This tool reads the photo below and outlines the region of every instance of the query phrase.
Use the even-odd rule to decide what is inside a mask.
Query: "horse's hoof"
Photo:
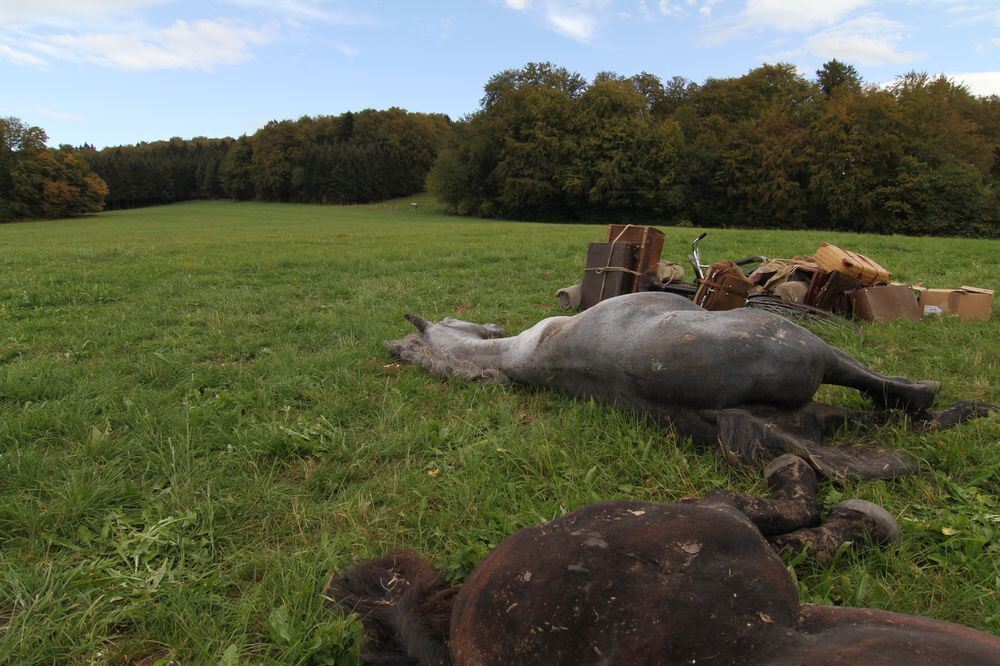
[[[828,518],[836,515],[851,512],[857,513],[869,519],[874,528],[868,535],[876,542],[883,545],[890,543],[898,539],[901,531],[898,523],[892,515],[884,508],[874,503],[859,499],[851,499],[839,503],[830,509]]]
[[[942,387],[941,382],[932,380],[925,380],[916,383],[924,390],[922,396],[916,400],[912,400],[911,403],[914,407],[926,409],[933,405],[936,398]]]
[[[422,317],[418,315],[408,313],[404,314],[404,318],[417,328],[422,333],[430,326],[430,322]]]
[[[800,466],[809,467],[807,463],[798,456],[793,454],[784,454],[774,459],[767,464],[764,470],[764,476],[770,486],[772,482],[772,479],[783,473],[787,469],[794,466]]]
[[[928,409],[934,404],[937,395],[941,389],[941,383],[933,380],[926,380],[888,387],[882,392],[875,390],[863,390],[862,392],[877,405],[884,407],[900,409],[913,413],[918,413]]]

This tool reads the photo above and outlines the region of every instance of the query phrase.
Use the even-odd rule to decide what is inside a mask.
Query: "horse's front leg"
[[[786,454],[774,459],[764,470],[771,496],[765,498],[737,492],[715,490],[706,494],[699,502],[710,504],[720,502],[734,506],[748,517],[776,550],[805,551],[811,556],[823,561],[831,559],[844,544],[869,539],[881,545],[890,542],[898,536],[899,528],[894,518],[883,508],[870,502],[856,499],[848,500],[833,507],[820,526],[820,507],[817,499],[818,485],[816,474],[810,465],[796,455]]]
[[[778,551],[806,552],[820,561],[830,561],[846,543],[856,543],[869,540],[879,545],[885,545],[898,538],[900,530],[899,525],[889,512],[875,504],[864,500],[852,499],[840,503],[831,508],[823,524],[818,527],[800,529],[789,533],[769,536],[768,541]]]
[[[814,470],[802,459],[795,455],[785,454],[771,461],[764,470],[770,494],[768,498],[754,496],[745,493],[717,490],[707,493],[704,498],[706,502],[722,500],[733,505],[748,517],[764,536],[786,533],[819,524],[820,508],[817,500],[818,482]]]

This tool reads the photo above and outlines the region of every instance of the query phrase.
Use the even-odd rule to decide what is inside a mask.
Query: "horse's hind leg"
[[[807,407],[812,413],[822,435],[829,436],[834,434],[843,427],[875,428],[884,426],[898,420],[898,414],[885,410],[851,410],[846,408],[818,403],[812,403]],[[912,426],[928,429],[948,429],[970,420],[987,416],[991,410],[997,410],[999,406],[974,400],[958,401],[949,409],[939,410],[918,410],[907,415]],[[780,424],[785,429],[791,429],[784,423]]]
[[[804,550],[811,556],[824,562],[832,559],[842,546],[849,542],[857,542],[867,538],[882,546],[894,540],[899,536],[899,526],[893,517],[882,507],[863,500],[853,499],[842,502],[831,508],[826,519],[820,527],[800,529],[789,533],[769,536],[768,540],[777,551],[788,550],[795,552]]]
[[[819,505],[817,499],[818,482],[815,472],[803,459],[791,454],[785,454],[773,460],[765,469],[765,475],[770,492],[769,499],[740,493],[718,490],[706,494],[705,500],[722,499],[732,504],[748,517],[764,536],[787,533],[802,528],[816,525],[819,521]]]
[[[892,377],[879,374],[868,368],[844,352],[833,347],[828,347],[828,356],[823,379],[823,383],[847,386],[859,390],[879,406],[902,408],[917,411],[929,408],[933,403],[936,395],[940,389],[940,383],[935,381],[921,381],[917,382],[901,377]]]

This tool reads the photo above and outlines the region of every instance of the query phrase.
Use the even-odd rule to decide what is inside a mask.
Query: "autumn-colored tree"
[[[884,217],[884,189],[894,181],[904,151],[903,120],[895,98],[890,93],[872,90],[865,94],[843,91],[834,96],[824,105],[823,110],[810,127],[808,152],[809,192],[819,211],[831,227],[858,231],[878,231]]]
[[[955,160],[972,166],[983,174],[989,174],[993,165],[995,147],[983,139],[980,127],[983,104],[969,93],[967,87],[955,83],[943,75],[934,77],[922,72],[912,72],[897,78],[891,89],[898,101],[904,119],[907,153],[933,165]]]
[[[676,76],[664,82],[648,72],[631,77],[601,71],[589,85],[579,75],[548,63],[530,63],[522,69],[504,71],[489,80],[479,110],[461,123],[430,175],[429,186],[455,213],[563,220],[603,217],[689,222],[703,226],[752,226],[830,228],[860,231],[1000,235],[1000,99],[979,99],[945,78],[912,73],[900,78],[889,91],[865,85],[854,66],[833,59],[822,66],[810,82],[790,64],[762,65],[739,77],[709,79],[700,85]]]
[[[723,151],[718,178],[726,187],[726,192],[734,212],[731,223],[737,226],[795,228],[806,227],[807,206],[806,185],[806,160],[804,150],[808,137],[807,131],[799,126],[788,109],[781,106],[775,106],[763,111],[757,118],[743,122],[728,146]]]
[[[84,157],[77,151],[67,146],[54,150],[45,146],[47,138],[42,128],[30,126],[15,118],[0,118],[0,222],[24,218],[52,218],[78,216],[98,212],[103,209],[107,188],[104,182],[92,172]]]
[[[655,120],[650,110],[658,99],[647,78],[643,89],[637,88],[635,79],[606,77],[591,85],[575,102],[570,128],[575,141],[575,153],[563,181],[563,189],[569,197],[568,205],[578,210],[597,210],[614,217],[645,216],[662,218],[674,212],[681,198],[675,171],[682,136],[678,124],[671,119]]]

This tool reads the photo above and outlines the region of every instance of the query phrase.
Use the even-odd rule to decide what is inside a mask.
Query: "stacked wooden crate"
[[[609,225],[606,243],[588,243],[586,270],[582,286],[581,309],[586,309],[605,299],[637,291],[640,283],[639,278],[645,273],[655,271],[662,252],[665,236],[662,232],[650,226],[616,225]]]

